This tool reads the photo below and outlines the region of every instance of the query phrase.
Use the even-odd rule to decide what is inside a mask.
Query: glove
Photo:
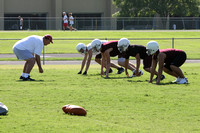
[[[77,73],[80,74],[83,72],[81,71],[79,72]]]
[[[83,74],[83,75],[87,75],[87,71],[86,70]]]

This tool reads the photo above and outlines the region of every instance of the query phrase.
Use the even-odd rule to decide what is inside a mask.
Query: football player
[[[155,41],[151,41],[147,43],[147,51],[148,55],[153,55],[152,62],[152,68],[151,72],[150,81],[148,82],[152,83],[152,80],[155,73],[155,70],[158,62],[159,66],[158,71],[158,77],[156,83],[159,84],[161,79],[161,76],[163,71],[172,76],[176,77],[176,80],[172,82],[179,84],[187,84],[188,82],[187,77],[186,79],[181,69],[180,70],[180,66],[182,66],[186,60],[187,57],[185,52],[181,50],[177,49],[159,49],[159,46],[157,42]]]

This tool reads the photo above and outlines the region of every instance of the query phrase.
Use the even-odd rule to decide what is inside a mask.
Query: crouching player
[[[182,66],[186,60],[186,54],[184,51],[176,49],[160,49],[159,51],[159,46],[157,42],[155,41],[151,41],[147,43],[147,51],[148,55],[153,55],[152,62],[152,68],[151,72],[150,81],[148,82],[152,83],[152,81],[155,71],[157,64],[158,63],[159,63],[158,74],[158,78],[156,82],[158,84],[160,83],[162,72],[163,71],[172,76],[176,77],[176,80],[172,82],[179,84],[187,84],[188,82],[187,77],[186,79],[181,69],[180,70],[180,66]]]
[[[142,71],[138,69],[140,68],[140,60],[143,59],[143,66],[144,70],[150,73],[151,64],[152,60],[152,56],[148,56],[146,52],[146,47],[141,45],[130,45],[130,43],[128,39],[127,38],[123,38],[119,40],[118,44],[118,48],[121,53],[123,53],[124,51],[126,60],[125,63],[125,72],[128,77],[129,77],[129,75],[127,69],[127,65],[129,61],[129,57],[132,56],[136,58],[136,69],[135,74],[134,72],[132,76],[137,76],[141,75]],[[166,77],[163,75],[161,75],[161,80],[162,80]],[[157,73],[155,70],[155,74],[157,75]]]
[[[76,47],[77,51],[85,55],[84,56],[84,57],[82,61],[81,69],[78,73],[78,74],[82,74],[82,72],[84,68],[84,67],[86,63],[86,67],[84,72],[83,75],[86,75],[90,65],[92,57],[93,54],[97,54],[95,57],[95,61],[99,64],[101,65],[101,59],[102,57],[100,52],[98,55],[97,53],[100,51],[98,50],[95,48],[95,49],[91,47],[91,43],[89,43],[86,47],[85,44],[81,43],[79,43]],[[113,63],[111,63],[111,65],[112,67],[117,69],[118,70],[117,74],[121,74],[124,70],[124,69],[118,66]],[[99,42],[99,46],[100,48],[102,44],[108,41],[104,40],[101,41],[96,39],[92,41],[92,44],[96,44],[96,42]],[[112,73],[113,72],[111,68],[109,72],[110,73]],[[87,64],[86,62],[87,60]]]
[[[101,69],[101,76],[105,75],[104,74],[103,69],[103,67],[106,67],[106,78],[108,78],[109,70],[110,72],[110,67],[112,66],[111,62],[110,57],[113,57],[118,56],[118,61],[119,65],[124,66],[125,66],[125,62],[123,61],[126,61],[122,58],[124,58],[124,55],[120,53],[117,47],[118,41],[110,41],[103,44],[102,45],[101,47],[98,47],[99,42],[100,41],[96,40],[96,43],[93,43],[91,44],[94,49],[97,49],[101,51],[102,58]],[[129,69],[133,71],[135,68],[136,67],[132,64],[128,63],[127,65]],[[123,70],[124,72],[124,69]]]

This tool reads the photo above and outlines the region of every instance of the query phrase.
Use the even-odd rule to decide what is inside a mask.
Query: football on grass
[[[73,115],[86,116],[87,112],[86,111],[83,107],[75,105],[66,105],[62,107],[62,110],[67,114]]]
[[[133,70],[133,72],[132,77],[136,77],[135,73],[136,71],[137,70]],[[141,70],[139,70],[139,76],[143,75],[143,71]]]

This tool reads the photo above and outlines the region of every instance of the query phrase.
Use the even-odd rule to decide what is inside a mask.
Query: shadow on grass
[[[41,80],[29,81],[18,80],[15,82],[44,82],[44,80]],[[49,80],[49,82],[56,81],[54,80]]]

